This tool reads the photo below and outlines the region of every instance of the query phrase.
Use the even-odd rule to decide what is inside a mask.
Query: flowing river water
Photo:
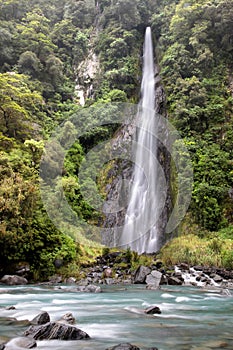
[[[5,317],[13,317],[19,320],[32,319],[43,310],[49,313],[52,321],[57,320],[67,312],[72,312],[76,319],[76,326],[89,334],[92,339],[77,341],[62,341],[54,340],[37,342],[38,349],[43,350],[53,349],[58,350],[91,350],[103,350],[123,342],[128,342],[136,345],[141,349],[146,349],[153,346],[161,350],[186,350],[233,349],[233,296],[222,295],[220,290],[207,290],[197,287],[179,286],[164,286],[158,290],[146,290],[144,285],[121,286],[117,285],[103,287],[103,293],[92,294],[76,292],[75,286],[48,286],[22,286],[12,287],[0,286],[0,304],[2,308],[0,315],[0,336],[10,338],[21,336],[26,327],[16,323],[7,321]],[[158,305],[163,313],[159,315],[147,315],[142,311],[149,305]],[[14,304],[16,310],[7,310],[3,308]]]

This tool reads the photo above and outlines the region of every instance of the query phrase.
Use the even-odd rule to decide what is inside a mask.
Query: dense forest
[[[194,181],[192,201],[185,219],[179,230],[179,236],[162,250],[161,256],[167,264],[182,261],[216,265],[233,268],[233,89],[233,35],[232,31],[233,9],[231,0],[98,0],[49,0],[0,0],[0,202],[0,249],[1,271],[18,262],[28,262],[36,278],[45,278],[56,271],[54,260],[61,259],[64,265],[78,262],[83,252],[80,242],[75,242],[75,228],[70,225],[66,234],[55,227],[48,216],[42,202],[39,187],[39,169],[45,143],[55,128],[74,114],[87,108],[98,109],[101,104],[112,102],[138,103],[140,89],[143,39],[146,26],[151,25],[156,57],[166,95],[168,116],[183,138],[191,156],[194,172]],[[111,125],[92,129],[73,144],[66,156],[61,186],[74,211],[86,222],[97,224],[101,221],[101,216],[82,196],[79,181],[79,167],[88,149],[113,136],[118,127]],[[67,131],[71,127],[67,121]]]

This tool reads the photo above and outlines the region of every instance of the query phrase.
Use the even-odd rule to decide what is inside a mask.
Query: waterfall
[[[147,26],[146,31],[143,52],[143,74],[141,86],[141,100],[138,107],[136,137],[133,143],[133,160],[134,164],[133,175],[131,181],[131,187],[129,191],[129,197],[124,226],[119,244],[125,248],[127,247],[139,253],[147,252],[150,253],[158,251],[158,243],[157,224],[159,213],[159,204],[158,187],[162,185],[158,183],[159,173],[160,169],[156,158],[157,154],[157,139],[156,141],[157,116],[155,112],[155,76],[152,37],[151,28]]]

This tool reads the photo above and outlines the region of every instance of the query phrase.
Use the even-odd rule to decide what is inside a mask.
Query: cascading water
[[[126,213],[123,231],[119,242],[122,247],[127,247],[139,253],[146,252],[151,253],[157,251],[159,247],[158,244],[157,223],[159,214],[159,188],[160,186],[158,182],[160,169],[156,158],[157,152],[157,142],[156,138],[157,128],[157,116],[155,112],[155,78],[153,49],[151,29],[147,27],[145,35],[143,58],[143,74],[141,88],[141,100],[138,107],[136,139],[133,143],[134,162],[134,166],[128,205]]]

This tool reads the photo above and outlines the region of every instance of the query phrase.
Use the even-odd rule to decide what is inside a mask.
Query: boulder
[[[107,350],[140,350],[140,348],[129,343],[121,343],[123,344],[119,344],[113,347],[106,349]]]
[[[63,265],[63,259],[55,259],[54,264],[55,267],[58,268],[62,267]]]
[[[55,276],[51,276],[49,279],[49,282],[52,284],[62,283],[63,279],[62,280],[62,276],[58,275],[53,275]]]
[[[25,337],[18,337],[12,339],[4,345],[4,350],[9,350],[22,349],[20,348],[25,349],[25,348],[28,349],[35,348],[37,345],[36,341],[33,339]]]
[[[181,263],[179,266],[179,268],[183,271],[189,271],[189,265],[185,263]]]
[[[150,289],[157,289],[159,286],[161,281],[162,275],[162,273],[158,271],[154,270],[148,275],[147,275],[146,279],[146,283],[149,287],[150,285]]]
[[[97,293],[98,293],[102,292],[101,288],[98,286],[91,284],[90,284],[86,286],[81,286],[77,287],[77,291],[82,292]]]
[[[57,321],[57,322],[69,324],[75,324],[76,321],[75,318],[72,313],[67,313],[61,317],[62,318]]]
[[[30,326],[24,333],[25,336],[28,336],[33,338],[37,340],[48,340],[52,339],[65,340],[74,340],[89,339],[90,337],[87,333],[73,326],[67,324],[63,324],[58,322],[50,322],[44,325],[34,326]]]
[[[16,266],[15,274],[23,277],[28,278],[30,273],[30,265],[27,263],[20,263],[20,264]]]
[[[15,310],[16,308],[16,307],[12,305],[7,307],[6,306],[5,310]]]
[[[145,283],[147,275],[149,275],[151,271],[152,270],[148,267],[142,265],[138,267],[134,275],[133,279],[133,283],[136,284],[141,284]]]
[[[161,314],[161,311],[159,307],[157,306],[152,305],[152,306],[149,307],[144,310],[145,313],[148,314]]]
[[[30,323],[33,325],[40,325],[45,324],[49,322],[50,322],[50,318],[49,314],[45,311],[43,311],[34,318],[32,319]]]
[[[182,285],[183,283],[183,281],[176,277],[172,276],[168,276],[168,284],[171,285]]]
[[[103,273],[105,279],[106,278],[112,278],[113,276],[113,272],[111,268],[106,268]]]
[[[215,274],[215,276],[213,278],[214,282],[218,283],[222,282],[223,278],[217,274]]]
[[[15,275],[5,275],[1,278],[0,282],[5,284],[8,285],[24,285],[28,283],[27,279],[21,276]]]
[[[117,284],[115,283],[117,283],[116,279],[112,278],[105,278],[105,280],[104,280],[107,285]]]
[[[16,318],[12,317],[0,317],[0,323],[3,323],[7,325],[11,325],[13,328],[14,326],[21,327],[25,327],[30,325],[30,322],[27,320],[17,320]]]
[[[88,284],[88,283],[87,279],[82,279],[78,281],[77,284],[81,287],[87,286]]]
[[[71,284],[75,284],[76,282],[76,278],[72,277],[68,277],[70,278],[65,279],[65,283]]]

